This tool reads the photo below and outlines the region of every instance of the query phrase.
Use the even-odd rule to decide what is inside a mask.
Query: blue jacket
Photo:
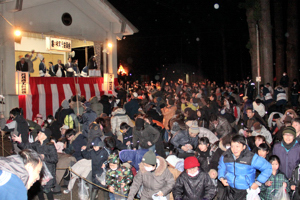
[[[230,186],[230,187],[242,190],[245,190],[251,187],[255,181],[256,169],[262,172],[256,179],[259,182],[263,184],[267,181],[270,176],[272,172],[272,165],[267,161],[263,158],[254,153],[250,152],[248,148],[242,151],[240,157],[235,160],[233,155],[231,149],[229,149],[225,152],[224,152],[219,161],[218,172],[218,179],[225,178]]]
[[[139,165],[142,160],[143,157],[145,153],[149,151],[148,149],[140,149],[138,150],[123,150],[119,153],[119,157],[122,162],[124,163],[129,161],[133,161],[130,163],[138,172],[139,168]]]
[[[22,200],[27,199],[27,190],[24,184],[20,178],[14,174],[13,174],[9,172],[0,170],[0,199],[7,199]]]

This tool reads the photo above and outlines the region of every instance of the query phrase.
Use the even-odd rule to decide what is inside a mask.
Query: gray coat
[[[158,156],[157,155],[157,160],[159,160],[159,166],[157,163],[157,167],[154,172],[150,172],[146,171],[143,163],[140,163],[139,168],[140,169],[136,176],[135,176],[132,184],[130,188],[130,191],[128,196],[128,200],[133,200],[135,195],[138,191],[140,187],[140,186],[144,185],[141,194],[141,200],[152,200],[152,195],[157,193],[160,191],[162,192],[165,197],[166,195],[167,199],[169,199],[169,195],[175,183],[175,180],[172,174],[167,167],[167,163],[166,162],[162,157]]]
[[[98,117],[103,113],[103,105],[100,103],[99,102],[96,96],[92,97],[91,97],[89,101],[91,104],[91,109],[96,113]]]

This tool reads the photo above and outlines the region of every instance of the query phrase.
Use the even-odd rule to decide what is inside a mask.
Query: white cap
[[[177,157],[174,155],[169,155],[166,159],[167,162],[171,165],[175,167],[178,162],[184,160]]]

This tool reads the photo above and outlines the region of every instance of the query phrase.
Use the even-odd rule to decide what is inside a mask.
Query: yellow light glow
[[[111,48],[112,48],[112,43],[108,43],[108,47]]]
[[[20,36],[21,35],[21,31],[17,29],[17,30],[14,31],[14,35],[16,36]]]
[[[124,69],[122,65],[120,65],[120,66],[117,73],[120,75],[127,75],[127,73],[125,69]]]

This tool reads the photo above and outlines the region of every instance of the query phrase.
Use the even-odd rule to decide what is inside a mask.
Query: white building
[[[121,40],[124,35],[131,35],[139,31],[133,25],[106,0],[23,0],[0,0],[0,12],[3,17],[0,17],[0,25],[1,29],[0,38],[0,58],[1,72],[0,80],[3,76],[3,83],[0,91],[5,97],[6,117],[11,108],[18,107],[18,96],[16,95],[15,78],[15,66],[19,55],[23,56],[33,50],[41,53],[49,61],[52,59],[55,64],[57,58],[62,58],[65,64],[68,56],[68,52],[60,51],[51,51],[46,48],[46,37],[52,37],[64,39],[73,41],[71,48],[89,46],[94,46],[95,51],[98,63],[100,63],[100,53],[104,54],[102,63],[106,65],[108,69],[103,68],[103,73],[113,73],[117,78],[117,40]],[[14,30],[18,28],[22,31],[22,39],[20,44],[14,42]],[[35,73],[30,75],[35,77],[38,73],[38,64],[34,63]],[[108,43],[112,44],[111,48],[106,47]]]

